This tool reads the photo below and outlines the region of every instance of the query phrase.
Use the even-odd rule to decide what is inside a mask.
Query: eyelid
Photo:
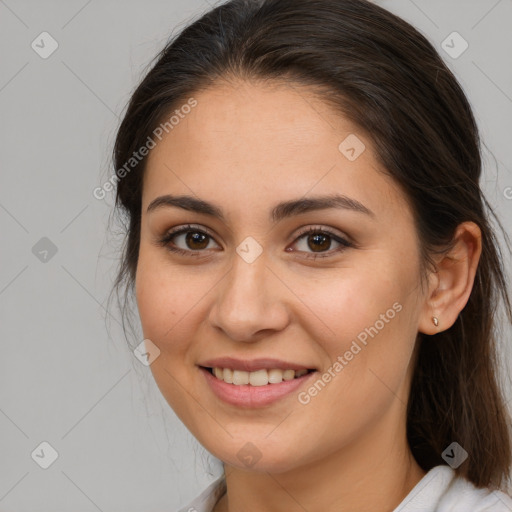
[[[292,241],[308,233],[313,232],[322,232],[330,235],[331,236],[340,238],[351,244],[355,245],[355,243],[349,235],[335,228],[329,226],[325,226],[312,224],[308,224],[299,228],[299,232],[292,235]]]
[[[190,224],[181,225],[173,228],[165,232],[164,236],[168,236],[181,234],[184,232],[193,231],[202,232],[206,234],[215,241],[215,235],[207,228],[200,225]]]

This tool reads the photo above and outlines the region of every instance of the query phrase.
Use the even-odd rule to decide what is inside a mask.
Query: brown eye
[[[308,247],[314,251],[318,251],[317,250],[321,251],[329,249],[331,244],[330,237],[324,234],[316,234],[312,235],[308,235]]]
[[[209,239],[208,241],[209,236],[201,232],[188,231],[185,237],[185,242],[188,248],[195,250],[205,249],[208,245]]]
[[[192,226],[186,226],[167,233],[157,242],[162,246],[169,250],[169,251],[185,255],[198,256],[205,252],[213,238],[212,236],[205,232]]]
[[[333,255],[353,246],[353,244],[339,235],[324,229],[311,227],[300,235],[295,243],[299,252],[304,252],[306,258],[328,257]],[[333,249],[330,250],[333,243],[339,245]]]

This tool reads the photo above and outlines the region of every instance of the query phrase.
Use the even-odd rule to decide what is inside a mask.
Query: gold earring
[[[433,322],[436,327],[439,325],[439,321],[437,317],[433,316],[432,319]]]

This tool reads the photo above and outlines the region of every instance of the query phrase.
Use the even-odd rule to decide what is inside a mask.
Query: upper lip
[[[272,358],[260,358],[249,360],[245,360],[228,357],[222,357],[220,358],[210,359],[199,364],[199,366],[211,368],[226,368],[235,370],[239,370],[251,372],[263,369],[277,369],[308,370],[313,368],[304,365]]]

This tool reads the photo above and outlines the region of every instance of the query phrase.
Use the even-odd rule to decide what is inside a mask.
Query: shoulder
[[[503,492],[482,488],[475,487],[472,483],[461,477],[457,477],[455,472],[450,466],[440,465],[431,469],[418,483],[394,512],[512,512],[512,498]]]
[[[178,512],[211,512],[218,501],[226,491],[226,485],[224,477],[223,475],[214,481],[199,495],[191,502],[187,506],[180,508]]]
[[[441,465],[432,468],[414,488],[394,512],[503,512],[512,512],[512,498],[507,494],[501,491],[475,487],[472,483],[456,475],[454,470],[448,466]],[[218,501],[226,492],[226,483],[223,475],[211,483],[204,491],[185,507],[181,508],[178,512],[211,512]]]
[[[437,510],[440,512],[466,512],[470,510],[473,512],[512,512],[512,497],[501,491],[475,487],[472,483],[462,478],[454,477],[446,491],[441,497]]]

